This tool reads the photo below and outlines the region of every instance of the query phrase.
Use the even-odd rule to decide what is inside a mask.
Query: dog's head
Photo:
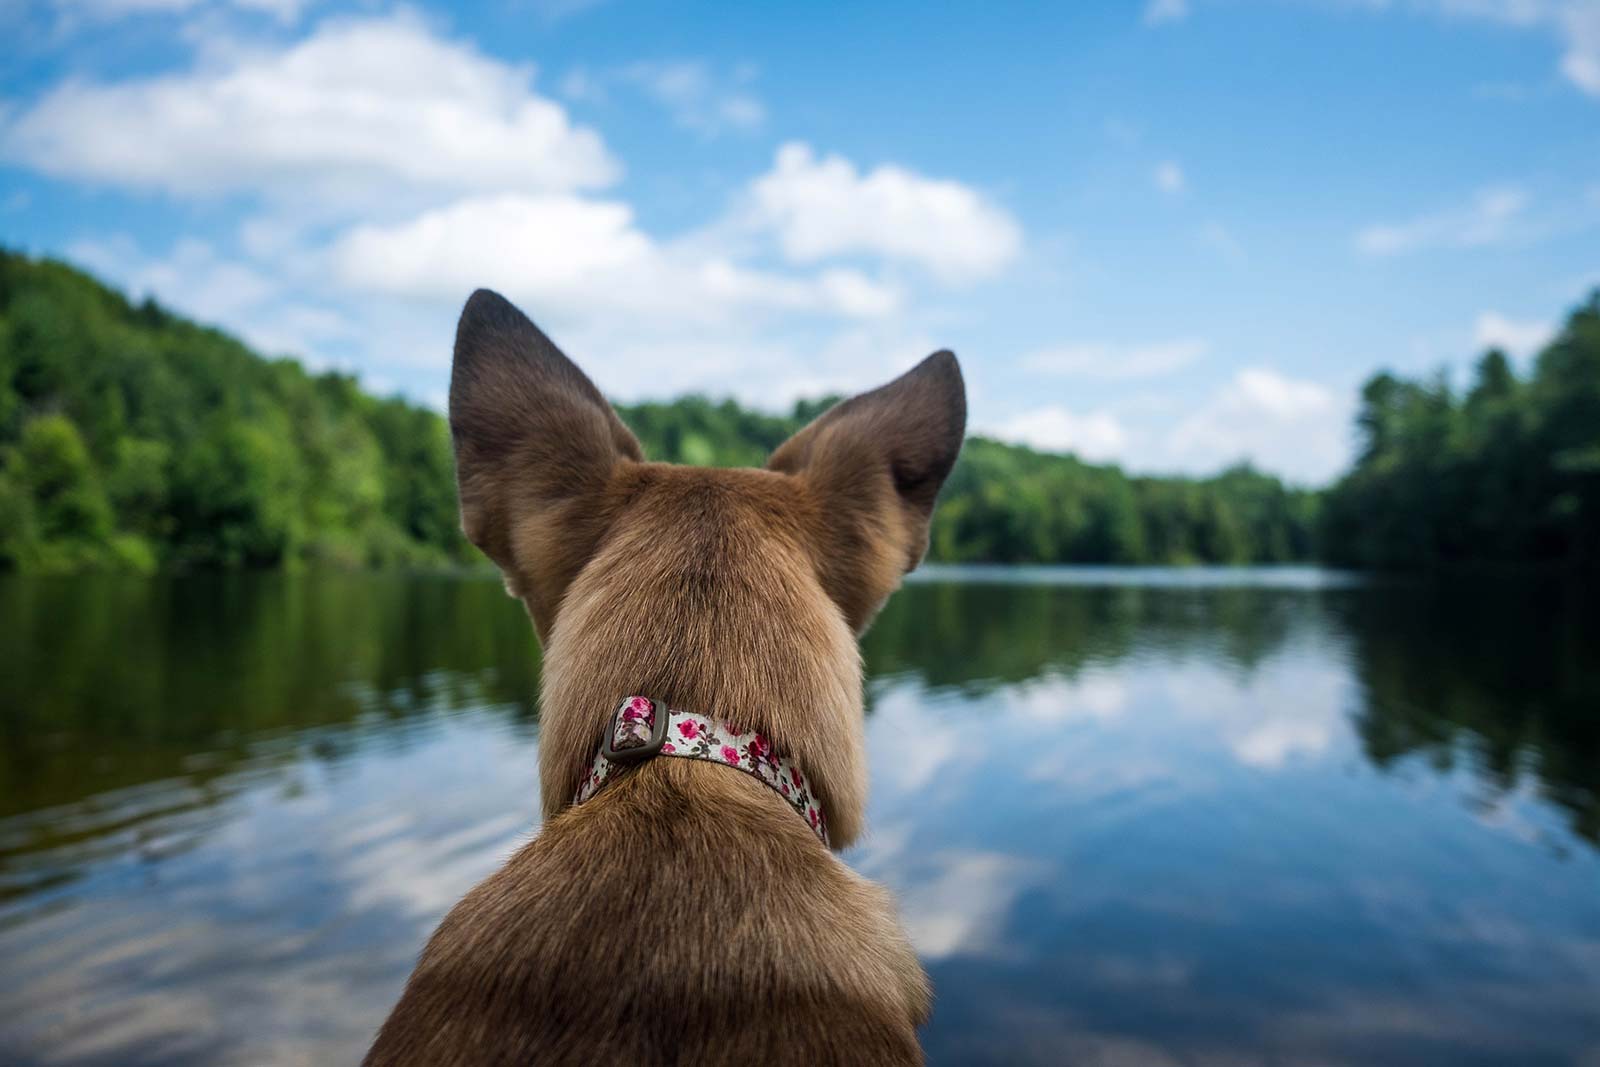
[[[458,328],[450,400],[463,526],[468,537],[499,566],[509,591],[524,603],[546,650],[542,679],[541,786],[547,816],[569,803],[619,694],[643,692],[762,732],[802,763],[827,809],[834,843],[841,848],[858,834],[865,808],[866,770],[862,744],[860,661],[854,640],[900,581],[923,558],[934,501],[962,446],[966,401],[959,367],[950,353],[937,353],[888,385],[837,404],[774,451],[766,469],[706,469],[645,462],[639,443],[589,379],[511,304],[482,290],[469,299]]]
[[[524,602],[543,642],[557,627],[569,588],[608,543],[624,542],[636,549],[614,567],[626,583],[629,557],[652,575],[634,574],[639,586],[671,580],[674,566],[680,583],[717,582],[715,563],[730,565],[725,581],[760,585],[760,557],[805,560],[804,569],[855,632],[863,630],[901,579],[924,556],[934,501],[960,450],[965,424],[965,391],[959,364],[950,352],[936,353],[887,385],[836,404],[774,451],[764,471],[711,470],[647,464],[639,443],[591,381],[520,311],[494,292],[479,290],[467,302],[458,327],[449,402],[464,532],[502,570],[509,591]],[[741,594],[760,600],[760,587]]]

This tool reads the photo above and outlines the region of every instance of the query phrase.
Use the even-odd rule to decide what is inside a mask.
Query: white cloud
[[[1241,369],[1205,399],[1184,409],[1188,412],[1173,422],[1159,410],[1137,415],[1129,403],[1077,413],[1059,404],[1032,408],[983,428],[982,433],[1044,451],[1071,452],[1094,462],[1116,462],[1140,471],[1210,474],[1242,459],[1303,484],[1318,484],[1333,476],[1349,462],[1350,399],[1341,392],[1316,382],[1288,377],[1269,367]]]
[[[1562,59],[1562,72],[1571,83],[1592,96],[1600,96],[1600,11],[1590,10],[1580,12],[1575,10],[1568,17],[1568,47]]]
[[[595,132],[572,125],[562,107],[532,91],[532,68],[503,64],[467,44],[440,39],[416,16],[328,20],[302,40],[278,49],[225,50],[182,73],[108,83],[65,81],[0,128],[0,156],[54,176],[116,186],[184,194],[256,193],[283,200],[372,205],[397,197],[507,189],[567,190],[605,185],[615,179],[619,169]]]
[[[1239,371],[1225,396],[1237,398],[1241,409],[1260,413],[1273,418],[1290,419],[1317,414],[1332,405],[1332,391],[1318,383],[1289,379],[1270,369],[1255,368]]]
[[[889,314],[898,307],[898,293],[854,270],[830,269],[813,276],[786,276],[751,269],[710,248],[659,245],[636,227],[627,204],[558,194],[536,197],[508,195],[462,200],[400,224],[360,226],[337,240],[330,257],[336,276],[352,287],[394,295],[454,301],[476,286],[496,286],[515,299],[562,306],[567,314],[624,311],[670,322],[714,320],[735,307],[867,317]]]
[[[231,251],[184,244],[150,257],[131,241],[83,260],[138,293],[153,293],[173,308],[224,324],[262,349],[299,353],[315,366],[335,366],[401,381],[414,396],[428,396],[432,375],[449,361],[450,325],[464,295],[481,284],[501,289],[551,331],[611,395],[627,398],[707,391],[766,407],[788,404],[800,396],[870,388],[939,346],[899,314],[909,293],[899,284],[842,264],[802,270],[768,268],[735,230],[716,224],[669,241],[656,240],[638,226],[630,206],[619,199],[553,194],[466,196],[397,221],[361,220],[324,238],[325,228],[296,229],[270,213],[245,218]]]
[[[738,67],[729,78],[718,78],[704,62],[689,60],[638,62],[610,70],[597,72],[582,68],[573,69],[562,81],[562,92],[571,99],[599,103],[609,98],[611,86],[619,84],[636,88],[668,111],[678,125],[708,136],[728,130],[749,130],[761,126],[767,116],[764,104],[747,86],[754,75],[753,67]]]
[[[1348,458],[1349,401],[1341,393],[1319,383],[1289,378],[1267,367],[1241,369],[1225,386],[1173,428],[1164,443],[1164,450],[1178,470],[1214,470],[1243,458],[1302,482],[1322,482],[1343,467]]]
[[[1190,13],[1189,0],[1149,0],[1144,10],[1143,21],[1148,27],[1168,24],[1186,19]]]
[[[309,0],[54,0],[53,7],[67,25],[79,22],[106,22],[137,16],[188,14],[209,8],[222,8],[268,15],[285,24],[293,23],[299,16]]]
[[[863,174],[852,162],[833,154],[819,159],[807,144],[791,143],[779,148],[773,169],[753,182],[747,224],[774,232],[786,257],[796,263],[812,263],[835,256],[865,254],[917,264],[949,282],[971,280],[995,274],[1015,257],[1021,246],[1021,230],[1011,215],[969,187],[954,181],[928,178],[895,165],[883,165]]]
[[[1361,230],[1356,236],[1355,243],[1358,250],[1367,255],[1386,256],[1434,248],[1472,248],[1498,244],[1514,238],[1522,232],[1518,225],[1528,204],[1528,196],[1518,188],[1501,187],[1482,190],[1468,206],[1397,223],[1372,225]]]
[[[332,362],[321,355],[328,343],[351,341],[354,329],[342,314],[314,302],[295,300],[287,293],[283,278],[259,266],[223,255],[209,242],[191,238],[180,239],[165,256],[148,257],[126,236],[80,241],[68,247],[67,254],[74,261],[122,284],[137,298],[151,296],[204,322],[226,325],[258,350],[271,355],[285,354],[300,357],[314,367],[327,366]]]
[[[218,322],[233,319],[254,309],[274,294],[276,286],[263,273],[245,264],[220,259],[209,243],[188,237],[178,242],[168,258],[145,262],[130,282],[135,291],[150,293],[182,289],[192,313],[206,321]],[[132,246],[122,240],[103,243],[82,242],[69,248],[69,255],[100,270],[108,269],[119,259],[129,255]]]
[[[717,86],[703,64],[693,62],[635,63],[624,72],[671,111],[677,121],[688,128],[711,134],[725,128],[752,128],[760,125],[766,116],[764,106],[753,94],[742,90]]]
[[[1359,7],[1378,12],[1402,11],[1431,13],[1442,17],[1484,20],[1523,30],[1544,32],[1554,37],[1562,47],[1557,69],[1569,83],[1588,95],[1600,97],[1600,5],[1593,0],[1402,0],[1327,0],[1339,6]]]
[[[1201,226],[1197,232],[1199,240],[1202,244],[1214,251],[1224,259],[1235,264],[1241,263],[1248,257],[1242,244],[1228,227],[1219,222],[1209,221]]]
[[[200,36],[197,58],[162,76],[57,83],[0,115],[0,157],[49,175],[192,201],[223,198],[234,229],[192,229],[147,245],[98,233],[70,248],[74,257],[133,292],[236,332],[257,348],[384,379],[419,397],[430,395],[449,356],[450,323],[464,295],[480,285],[496,286],[546,324],[613,395],[636,397],[701,389],[768,406],[827,391],[870,387],[937,347],[903,311],[929,280],[968,281],[996,273],[1018,254],[1022,233],[1010,214],[970,187],[889,164],[868,169],[795,143],[700,227],[672,237],[650,233],[640,224],[629,200],[593,192],[615,180],[619,170],[598,134],[572,122],[563,107],[535,92],[531,66],[506,64],[408,14],[327,20],[278,45]],[[627,69],[630,82],[670,108],[711,108],[704,122],[736,125],[759,120],[752,110],[720,98],[754,78],[745,69],[712,78],[692,66],[642,65]]]
[[[1164,342],[1125,346],[1106,344],[1085,344],[1054,347],[1033,352],[1023,357],[1021,364],[1024,369],[1043,374],[1110,380],[1120,380],[1156,377],[1181,370],[1202,358],[1211,347],[1204,341],[1197,339],[1180,339]]]
[[[651,323],[641,328],[619,316],[590,316],[561,333],[561,341],[608,395],[626,399],[671,396],[690,391],[732,396],[742,402],[766,410],[785,408],[800,398],[862,391],[892,379],[938,347],[927,336],[907,331],[898,319],[858,320],[845,326],[820,325],[809,319],[738,314],[714,324]]]
[[[1154,180],[1156,185],[1164,194],[1175,195],[1184,192],[1186,188],[1186,178],[1182,169],[1176,162],[1168,160],[1161,163],[1154,170]]]
[[[1128,435],[1115,415],[1100,410],[1079,414],[1058,405],[1049,405],[1022,412],[1001,422],[987,432],[999,439],[1050,452],[1072,452],[1088,460],[1103,461],[1119,458],[1128,444]]]
[[[1513,320],[1495,311],[1487,311],[1479,315],[1474,325],[1474,343],[1479,349],[1498,348],[1515,357],[1525,358],[1543,347],[1555,335],[1556,327],[1549,322]]]
[[[570,195],[526,196],[504,195],[462,200],[396,225],[362,225],[340,238],[332,251],[336,274],[352,286],[405,295],[453,299],[481,284],[537,292],[638,263],[652,255],[651,241],[634,227],[631,209],[625,203],[587,199]]]
[[[1560,73],[1572,84],[1586,94],[1600,97],[1600,5],[1591,0],[1423,0],[1423,7],[1430,7],[1447,16],[1485,19],[1525,29],[1541,29],[1554,34],[1561,43]]]
[[[1563,74],[1584,92],[1596,96],[1600,96],[1600,8],[1592,4],[1580,5],[1575,3],[1568,6],[1561,19],[1567,47],[1560,64]]]

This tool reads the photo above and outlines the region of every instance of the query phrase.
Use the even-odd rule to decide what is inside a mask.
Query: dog
[[[966,417],[965,385],[955,356],[941,350],[887,385],[836,404],[774,451],[765,469],[705,469],[646,462],[639,443],[591,381],[518,308],[486,289],[468,300],[457,327],[449,404],[463,531],[500,569],[509,593],[524,604],[543,649],[540,748],[543,830],[448,912],[363,1061],[366,1065],[655,1064],[920,1064],[917,1030],[930,1014],[931,989],[886,889],[860,877],[832,853],[861,834],[866,796],[862,667],[857,639],[904,576],[924,558],[935,500],[961,449]]]

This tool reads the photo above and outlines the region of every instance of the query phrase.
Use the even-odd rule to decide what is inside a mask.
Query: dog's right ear
[[[467,538],[493,560],[504,574],[509,590],[525,602],[542,642],[546,640],[561,598],[572,579],[593,554],[614,515],[605,490],[619,464],[643,459],[640,445],[596,387],[526,316],[497,293],[480,289],[468,299],[458,324],[449,397],[449,417],[456,458],[462,525]]]
[[[929,525],[937,496],[962,447],[966,417],[965,387],[959,364],[952,353],[941,350],[887,385],[836,404],[780,446],[769,459],[768,468],[799,478],[816,506],[816,528],[809,532],[822,583],[853,629],[862,631],[904,575],[919,564],[927,548]]]

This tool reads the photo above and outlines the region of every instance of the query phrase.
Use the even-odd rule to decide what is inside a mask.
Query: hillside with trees
[[[1353,469],[1326,492],[1322,541],[1326,558],[1341,565],[1407,571],[1458,564],[1591,566],[1600,561],[1600,291],[1571,314],[1561,332],[1538,354],[1527,377],[1519,377],[1504,352],[1490,351],[1479,360],[1471,386],[1458,392],[1443,374],[1419,381],[1380,372],[1364,384],[1357,420],[1360,450]]]
[[[262,359],[231,337],[173,315],[150,301],[136,304],[65,264],[0,251],[0,565],[27,571],[56,572],[100,568],[148,570],[158,567],[269,567],[306,560],[348,565],[437,563],[467,558],[457,533],[448,430],[437,414],[396,399],[373,399],[346,375],[309,373],[295,361]]]
[[[479,561],[457,532],[451,449],[440,414],[398,398],[373,398],[348,374],[309,372],[294,360],[261,358],[231,336],[180,317],[147,300],[138,304],[65,264],[0,250],[0,569],[46,573],[106,569],[457,565]],[[1419,383],[1379,374],[1364,388],[1360,430],[1365,445],[1356,467],[1325,494],[1296,488],[1244,465],[1205,479],[1149,477],[979,437],[970,438],[935,515],[930,558],[952,562],[1191,563],[1291,562],[1323,558],[1359,567],[1417,567],[1452,561],[1592,560],[1600,511],[1600,299],[1583,306],[1523,382],[1498,352],[1484,358],[1475,387],[1456,398],[1443,378]],[[652,459],[692,464],[755,465],[829,402],[805,400],[783,415],[692,397],[618,407]]]

